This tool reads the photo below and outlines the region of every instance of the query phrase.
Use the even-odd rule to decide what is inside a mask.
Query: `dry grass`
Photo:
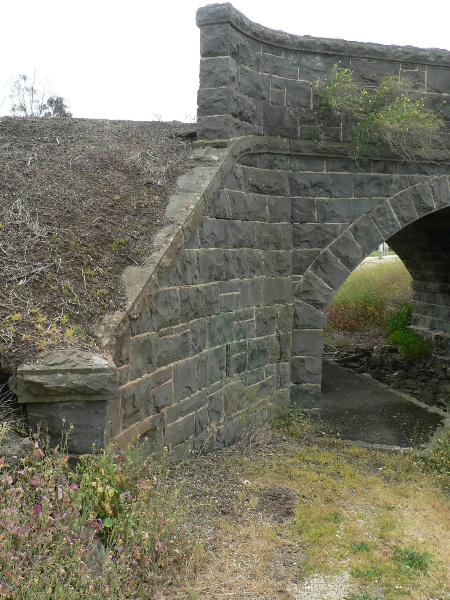
[[[207,472],[210,501],[220,495],[226,487],[234,490],[234,500],[225,511],[221,502],[205,501],[201,511],[209,526],[201,567],[191,580],[185,595],[168,593],[167,598],[217,599],[238,598],[257,600],[293,599],[302,600],[333,598],[345,600],[366,596],[382,600],[447,598],[450,593],[450,506],[448,500],[425,471],[420,461],[412,455],[393,455],[376,451],[342,446],[337,442],[313,441],[306,445],[289,436],[275,434],[267,446],[238,451],[230,450],[186,464],[183,470],[190,487],[195,490]],[[410,568],[400,558],[412,556],[416,563]],[[209,465],[205,470],[201,467],[203,460]],[[427,568],[420,567],[422,558]]]

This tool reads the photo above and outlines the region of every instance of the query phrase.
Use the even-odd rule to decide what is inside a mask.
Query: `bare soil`
[[[22,361],[39,351],[60,344],[74,344],[84,347],[96,346],[91,327],[106,313],[123,308],[125,297],[119,276],[127,265],[140,263],[151,251],[154,233],[165,224],[165,208],[178,178],[185,170],[196,126],[177,122],[143,122],[45,118],[5,118],[0,119],[0,266],[2,284],[0,288],[0,371],[11,374]]]

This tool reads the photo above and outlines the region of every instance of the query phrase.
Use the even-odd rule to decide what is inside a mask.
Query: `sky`
[[[108,0],[23,0],[19,2],[5,2],[1,12],[2,30],[0,38],[0,116],[10,113],[9,93],[13,82],[19,74],[36,75],[37,86],[66,99],[74,117],[135,120],[170,120],[191,121],[195,120],[199,65],[199,31],[195,23],[196,9],[209,3],[196,0],[128,0],[116,4]],[[231,3],[251,20],[269,28],[295,34],[388,44],[409,45],[418,47],[450,49],[450,0],[436,0],[430,5],[421,2],[414,9],[410,0],[378,0],[374,2],[359,0],[324,0],[313,2],[301,0],[235,0]]]

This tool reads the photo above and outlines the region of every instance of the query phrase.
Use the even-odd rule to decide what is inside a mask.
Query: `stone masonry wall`
[[[314,81],[326,75],[335,63],[353,69],[364,85],[375,85],[381,76],[402,73],[413,79],[417,92],[431,105],[450,97],[450,53],[293,36],[254,25],[228,3],[200,8],[197,18],[202,33],[197,148],[165,212],[169,223],[153,239],[155,252],[139,266],[129,266],[122,275],[128,298],[125,310],[106,316],[96,329],[105,357],[82,353],[76,357],[50,352],[33,365],[23,365],[17,376],[18,399],[29,406],[33,419],[49,422],[54,440],[63,421],[76,423],[74,435],[80,441],[78,452],[113,439],[122,447],[135,437],[146,439],[154,452],[170,446],[176,458],[191,450],[210,450],[230,444],[245,426],[267,420],[292,406],[320,406],[323,330],[326,324],[325,310],[331,298],[355,267],[383,241],[390,243],[406,263],[414,279],[414,327],[442,344],[450,340],[448,231],[450,227],[449,161],[445,153],[433,164],[404,165],[383,147],[372,147],[364,162],[349,161],[346,126],[338,120],[326,130],[326,144],[314,143]],[[450,101],[444,108],[450,121]]]
[[[283,136],[293,139],[310,140],[317,129],[313,111],[317,106],[313,84],[327,75],[335,64],[352,70],[359,81],[367,87],[375,85],[382,77],[401,74],[412,80],[418,97],[423,97],[427,105],[433,106],[449,100],[442,108],[446,119],[450,122],[450,51],[427,50],[408,47],[390,46],[297,36],[271,30],[251,22],[230,4],[210,4],[197,11],[197,23],[201,31],[200,88],[198,94],[198,136],[202,139],[231,138],[247,134]],[[337,119],[326,130],[327,139],[341,141],[346,140],[345,122]],[[449,146],[450,130],[448,126],[446,137]]]

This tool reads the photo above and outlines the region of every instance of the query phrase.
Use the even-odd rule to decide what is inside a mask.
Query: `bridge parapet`
[[[252,22],[230,4],[210,4],[197,11],[197,23],[201,31],[200,88],[198,94],[198,139],[226,139],[250,134],[287,137],[292,139],[311,140],[317,128],[315,117],[317,102],[313,84],[327,75],[335,64],[351,69],[359,82],[367,87],[374,86],[385,76],[403,75],[411,80],[416,94],[424,99],[429,107],[450,98],[450,51],[398,46],[389,46],[294,35],[272,30]],[[327,140],[344,141],[348,138],[344,120],[337,119],[326,129]],[[450,121],[450,101],[443,108],[445,118]]]

